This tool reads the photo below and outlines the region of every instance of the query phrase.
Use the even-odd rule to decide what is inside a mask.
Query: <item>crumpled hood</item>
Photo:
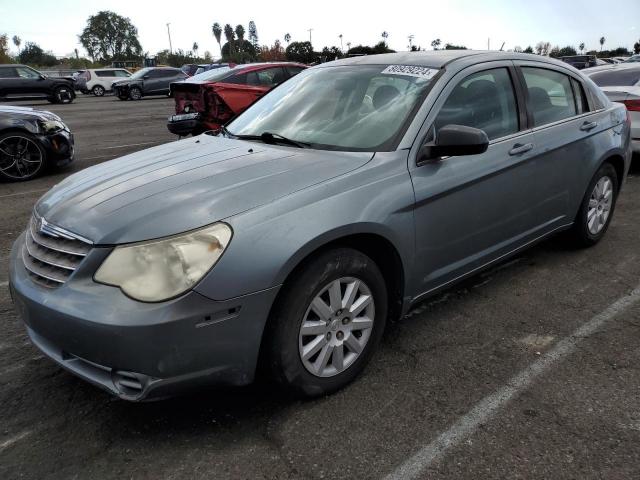
[[[256,207],[310,186],[359,168],[372,158],[372,154],[367,152],[350,153],[276,147],[258,143],[202,135],[158,146],[91,167],[69,177],[46,193],[36,205],[36,211],[49,222],[89,239],[98,244],[119,244],[168,236],[204,226]]]

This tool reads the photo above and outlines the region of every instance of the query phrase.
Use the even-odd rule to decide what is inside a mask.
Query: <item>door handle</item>
[[[508,152],[510,156],[511,155],[518,155],[529,151],[533,149],[534,146],[533,143],[521,144],[518,143],[514,145],[514,147]]]
[[[580,126],[580,130],[583,131],[588,131],[598,126],[597,122],[593,121],[595,122],[585,122]]]

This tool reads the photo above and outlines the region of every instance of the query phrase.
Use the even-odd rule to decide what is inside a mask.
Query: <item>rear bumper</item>
[[[123,399],[136,401],[161,398],[206,385],[246,385],[253,380],[263,331],[271,305],[278,291],[277,287],[225,301],[214,301],[194,291],[170,301],[158,303],[141,303],[126,297],[119,289],[96,283],[92,280],[93,273],[112,249],[94,248],[64,285],[54,289],[43,287],[32,281],[21,260],[24,237],[23,233],[13,246],[10,259],[10,290],[16,309],[26,325],[28,334],[35,345],[62,367],[89,382]]]

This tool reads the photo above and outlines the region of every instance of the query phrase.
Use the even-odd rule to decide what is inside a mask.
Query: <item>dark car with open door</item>
[[[151,67],[142,69],[136,72],[127,79],[119,81],[113,83],[111,88],[120,100],[140,100],[143,96],[162,95],[168,95],[170,92],[170,83],[188,78],[186,74],[178,68],[166,67]]]
[[[270,90],[305,69],[305,65],[296,63],[282,62],[239,65],[233,68],[221,68],[202,73],[182,82],[171,84],[171,90],[174,97],[176,114],[169,117],[167,127],[173,133],[181,136],[196,135],[209,130],[216,130],[240,113]]]

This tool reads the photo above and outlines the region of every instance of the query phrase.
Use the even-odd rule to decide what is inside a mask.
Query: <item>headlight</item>
[[[116,247],[101,265],[93,278],[98,282],[119,287],[127,295],[137,300],[148,302],[164,301],[177,296],[193,287],[213,267],[228,245],[232,235],[232,230],[227,224],[218,223],[208,227],[182,235],[159,240]]]
[[[44,133],[49,134],[66,129],[66,125],[60,121],[54,120],[45,121],[41,122],[41,126]]]

